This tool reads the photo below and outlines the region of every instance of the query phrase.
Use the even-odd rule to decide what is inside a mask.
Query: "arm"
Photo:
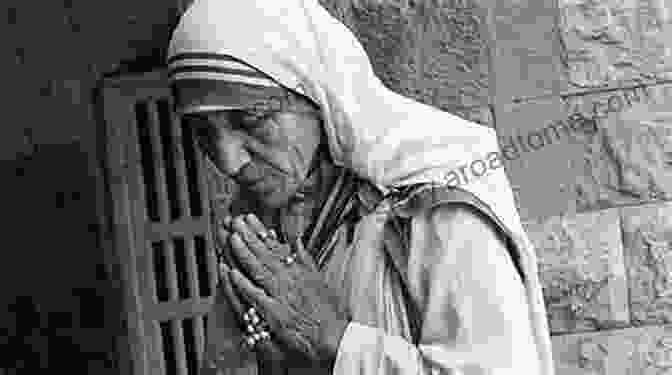
[[[524,288],[503,241],[498,235],[491,222],[472,208],[464,205],[444,204],[414,218],[409,269],[409,282],[423,312],[423,323],[420,344],[416,346],[400,337],[388,335],[382,330],[352,322],[347,327],[340,344],[333,372],[338,375],[353,374],[369,375],[378,374],[463,374],[467,375],[488,374],[536,374],[536,349],[533,343]]]

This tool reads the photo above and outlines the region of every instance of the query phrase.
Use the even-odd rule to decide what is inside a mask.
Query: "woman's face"
[[[296,192],[306,178],[312,161],[321,142],[322,133],[320,120],[318,112],[293,112],[289,109],[259,115],[237,110],[202,113],[195,115],[185,115],[184,120],[196,130],[200,144],[219,169],[257,197],[261,203],[272,208],[284,206]]]

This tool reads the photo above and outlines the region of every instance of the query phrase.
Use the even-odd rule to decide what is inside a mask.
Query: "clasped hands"
[[[241,332],[242,345],[255,350],[269,360],[282,360],[299,354],[313,362],[331,362],[335,359],[341,338],[350,319],[346,306],[337,293],[323,279],[314,260],[298,239],[293,245],[280,243],[275,232],[268,230],[254,214],[248,214],[225,218],[218,229],[219,240],[232,257],[220,264],[221,288],[229,302],[234,316],[239,317]]]

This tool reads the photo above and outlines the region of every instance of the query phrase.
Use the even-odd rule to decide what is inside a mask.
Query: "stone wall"
[[[672,375],[672,170],[672,84],[672,0],[519,0],[515,1],[459,0],[321,0],[329,9],[355,32],[371,56],[376,70],[391,89],[497,129],[503,147],[517,147],[518,156],[509,160],[506,167],[512,182],[525,226],[537,250],[558,375],[599,374]],[[555,139],[534,138],[550,125],[575,117],[589,124],[578,131],[563,133]],[[512,143],[521,136],[530,143],[525,145]]]

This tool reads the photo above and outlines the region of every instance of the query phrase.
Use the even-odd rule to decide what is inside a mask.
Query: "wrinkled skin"
[[[311,163],[323,139],[320,121],[317,113],[305,113],[277,112],[259,119],[236,111],[220,111],[206,114],[184,116],[187,123],[197,131],[199,142],[218,169],[234,179],[238,184],[247,190],[268,208],[277,208],[286,205],[307,177]]]
[[[272,337],[271,341],[262,341],[257,347],[267,359],[280,360],[297,355],[317,363],[331,363],[335,359],[340,339],[349,320],[347,310],[335,291],[324,282],[311,255],[298,242],[293,246],[282,244],[274,237],[262,240],[259,234],[268,231],[253,214],[239,216],[229,221],[231,225],[219,232],[220,241],[228,242],[240,266],[229,264],[222,267],[225,293],[232,304],[233,309],[240,317],[246,310],[246,306],[253,306],[269,325]],[[288,266],[282,260],[292,252],[292,247],[297,253],[296,261]]]

